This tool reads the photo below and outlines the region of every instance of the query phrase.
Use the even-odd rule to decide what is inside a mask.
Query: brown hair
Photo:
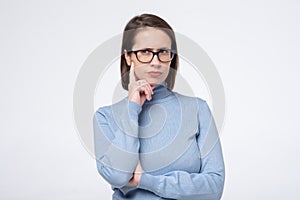
[[[171,40],[171,49],[175,53],[174,57],[171,62],[170,67],[173,70],[170,70],[167,78],[166,79],[166,84],[168,89],[172,90],[174,86],[176,74],[178,66],[178,60],[177,45],[174,32],[172,28],[166,21],[159,17],[155,15],[151,14],[144,14],[137,16],[133,17],[127,24],[124,29],[123,34],[121,54],[121,61],[120,65],[122,82],[122,87],[126,90],[128,90],[129,78],[129,73],[130,67],[127,63],[125,59],[124,50],[131,51],[134,44],[134,38],[138,32],[141,28],[150,27],[156,28],[161,30],[165,32],[169,36]]]

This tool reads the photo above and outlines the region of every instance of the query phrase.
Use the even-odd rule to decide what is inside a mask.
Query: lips
[[[151,72],[146,72],[151,76],[155,76],[153,77],[158,76],[159,76],[163,73],[162,72],[156,71],[149,71]]]

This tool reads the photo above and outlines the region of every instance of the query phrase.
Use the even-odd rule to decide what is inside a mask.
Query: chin
[[[152,78],[147,78],[145,79],[151,86],[155,86],[160,84],[164,82],[164,80]]]

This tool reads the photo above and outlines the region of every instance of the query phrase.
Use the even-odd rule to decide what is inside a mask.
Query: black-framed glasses
[[[170,49],[161,49],[155,52],[151,50],[147,49],[143,49],[141,50],[136,50],[128,51],[128,53],[133,53],[135,54],[138,61],[142,63],[150,63],[153,59],[156,54],[157,56],[159,61],[164,63],[169,62],[174,58],[174,54],[176,54]]]

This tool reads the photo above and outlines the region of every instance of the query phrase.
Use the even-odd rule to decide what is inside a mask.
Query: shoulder
[[[190,106],[188,107],[192,106],[198,110],[202,110],[204,108],[208,106],[206,100],[203,99],[199,97],[194,97],[185,95],[175,92],[173,92],[174,94],[183,106]]]
[[[127,102],[127,98],[125,98],[121,100],[120,101],[115,103],[111,105],[107,105],[99,107],[98,108],[94,113],[94,117],[98,118],[98,117],[102,116],[106,118],[108,118],[113,114],[114,110],[118,110],[120,108],[125,106],[128,101]]]

